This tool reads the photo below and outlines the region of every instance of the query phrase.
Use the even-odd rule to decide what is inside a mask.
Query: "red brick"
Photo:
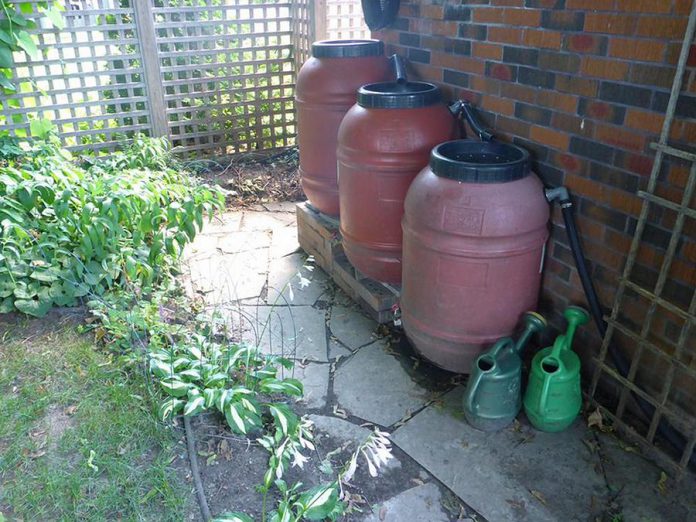
[[[519,29],[504,27],[488,27],[488,36],[487,40],[489,41],[513,44],[517,44],[521,43],[523,31]]]
[[[567,150],[569,142],[569,138],[568,134],[544,127],[536,126],[532,126],[530,130],[530,139],[542,144],[561,150]]]
[[[598,82],[595,80],[580,78],[574,76],[558,74],[556,77],[555,87],[558,91],[581,95],[587,97],[596,97],[598,90]]]
[[[418,17],[420,18],[414,18],[409,20],[409,31],[414,33],[423,34],[432,34],[432,27],[433,21],[429,18]]]
[[[472,90],[476,91],[490,95],[497,95],[500,90],[500,83],[497,79],[481,76],[471,76],[470,86]]]
[[[584,9],[596,11],[599,10],[613,10],[614,0],[567,0],[566,5],[566,9]]]
[[[484,74],[485,70],[485,64],[483,61],[476,59],[449,53],[439,52],[432,51],[431,54],[430,64],[434,66],[443,67],[467,73]]]
[[[528,123],[516,118],[509,118],[502,116],[498,116],[496,119],[496,133],[501,132],[510,136],[524,137],[528,137],[530,129],[530,125]]]
[[[480,42],[473,42],[472,49],[472,55],[478,57],[497,61],[502,59],[503,51],[503,47],[499,45]]]
[[[646,140],[644,135],[634,133],[619,127],[609,125],[597,124],[595,127],[595,137],[600,143],[611,145],[615,147],[636,152],[643,152]]]
[[[514,75],[513,71],[509,65],[499,63],[491,64],[488,75],[493,78],[504,81],[511,81]]]
[[[679,39],[683,38],[687,21],[685,18],[662,17],[655,17],[641,16],[639,19],[636,34],[640,36],[662,38]]]
[[[508,98],[502,98],[494,96],[484,95],[482,99],[482,107],[487,110],[495,113],[510,116],[514,115],[515,107],[515,101]]]
[[[597,58],[590,56],[586,56],[582,58],[581,71],[584,75],[598,78],[616,80],[625,80],[627,76],[630,65],[626,62],[608,59]]]
[[[537,94],[537,89],[525,85],[509,83],[503,83],[500,92],[502,96],[509,98],[516,101],[520,101],[531,104],[535,103]]]
[[[688,15],[692,7],[692,0],[674,0],[674,14],[681,15]]]
[[[498,6],[523,7],[525,4],[525,0],[491,0],[491,5]]]
[[[578,103],[578,98],[573,95],[552,91],[544,90],[539,90],[537,96],[536,103],[545,107],[556,109],[562,112],[576,114]]]
[[[561,43],[561,33],[557,31],[544,30],[526,29],[523,34],[522,41],[525,45],[534,48],[560,49]]]
[[[530,26],[535,27],[539,25],[541,21],[541,11],[532,9],[504,9],[504,23],[514,26]]]
[[[554,163],[560,167],[564,172],[570,173],[577,174],[583,170],[585,165],[584,161],[577,157],[573,155],[565,153],[555,155]]]
[[[499,8],[474,8],[472,14],[472,21],[478,23],[483,23],[504,24],[504,10]]]
[[[587,53],[600,54],[602,49],[603,44],[606,38],[598,35],[581,33],[579,34],[565,34],[566,41],[565,48],[569,51],[581,53]]]
[[[455,21],[432,21],[432,27],[431,32],[433,36],[442,36],[455,37],[458,35],[459,27],[459,23]]]
[[[638,216],[642,205],[642,200],[636,196],[620,190],[610,190],[609,195],[609,203],[611,207],[632,216]]]
[[[629,108],[626,115],[625,123],[627,127],[645,131],[658,135],[661,130],[664,119],[663,115],[654,112],[642,111],[638,109]]]
[[[565,178],[564,185],[574,193],[584,196],[594,201],[599,201],[603,200],[603,193],[608,188],[604,185],[586,177],[568,173]]]
[[[420,17],[438,20],[442,20],[444,17],[444,7],[441,5],[424,5],[426,4],[420,6]]]
[[[615,34],[631,35],[635,33],[638,17],[626,15],[610,15],[606,13],[598,13],[588,12],[585,19],[584,30],[588,32]]]
[[[621,11],[637,13],[669,13],[672,7],[670,1],[664,0],[616,0],[616,10]]]
[[[610,40],[608,54],[613,57],[621,58],[630,60],[651,61],[662,61],[665,55],[666,43],[655,40],[620,38],[615,38]]]

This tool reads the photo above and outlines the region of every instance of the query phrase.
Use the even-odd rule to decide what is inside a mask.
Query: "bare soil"
[[[226,161],[195,161],[185,165],[197,173],[205,182],[218,185],[231,192],[226,199],[229,207],[244,207],[261,203],[280,201],[301,201],[306,199],[300,187],[298,168],[298,153],[296,148],[289,148],[276,153],[268,154],[257,153],[237,155]]]

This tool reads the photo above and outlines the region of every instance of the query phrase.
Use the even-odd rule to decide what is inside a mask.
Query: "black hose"
[[[361,2],[365,20],[367,25],[370,30],[375,31],[382,29],[393,23],[398,13],[400,5],[400,0],[362,0]]]
[[[580,241],[573,212],[573,203],[567,196],[559,200],[570,246],[578,273],[589,305],[591,314],[602,338],[606,336],[607,327],[602,309],[591,277],[587,269],[587,265]],[[658,425],[658,433],[678,451],[683,454],[687,443],[686,439],[662,418]],[[608,351],[614,365],[621,375],[626,378],[629,371],[629,363],[620,351],[610,344]],[[654,406],[638,394],[632,393],[639,407],[647,419],[651,419],[655,410]],[[696,452],[692,452],[689,459],[690,466],[696,466]]]

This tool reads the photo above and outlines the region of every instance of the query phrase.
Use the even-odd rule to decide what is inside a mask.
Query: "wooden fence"
[[[13,82],[20,87],[17,92],[1,98],[0,125],[12,135],[27,135],[32,118],[47,118],[53,121],[66,145],[75,150],[109,151],[117,142],[136,133],[170,137],[179,151],[189,156],[222,155],[292,146],[296,135],[293,94],[297,70],[309,54],[312,40],[327,38],[356,38],[370,36],[362,18],[359,0],[70,0],[64,15],[66,26],[63,30],[36,29],[43,60],[33,62],[17,52]]]

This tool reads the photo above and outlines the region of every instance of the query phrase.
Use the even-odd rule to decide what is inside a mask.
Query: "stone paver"
[[[459,388],[448,394],[443,405],[432,405],[421,412],[393,434],[395,443],[446,485],[465,502],[489,520],[551,521],[566,520],[586,520],[593,498],[600,500],[607,491],[603,476],[595,471],[599,456],[591,454],[582,439],[591,435],[580,420],[567,431],[559,434],[540,433],[527,428],[516,432],[512,427],[496,433],[484,433],[470,427],[463,419],[460,406],[463,390]]]
[[[268,266],[268,248],[262,248],[250,253],[254,255],[233,254],[214,256],[201,259],[195,258],[188,262],[193,289],[199,293],[205,294],[206,303],[210,305],[227,303],[246,298],[257,297],[261,294],[266,283]]]
[[[304,290],[293,284],[294,299],[290,302],[287,288],[278,300],[278,290],[295,277],[306,257],[298,250],[294,203],[268,203],[249,210],[228,213],[206,225],[204,230],[186,250],[184,257],[188,269],[182,278],[188,292],[203,294],[208,310],[219,309],[229,330],[239,339],[258,344],[263,351],[293,357],[298,361],[294,375],[305,383],[304,405],[314,411],[325,411],[336,405],[359,419],[387,427],[408,418],[392,435],[394,443],[489,521],[595,520],[612,501],[625,520],[696,520],[695,482],[692,476],[677,485],[670,478],[666,491],[657,493],[661,470],[612,436],[590,432],[581,419],[564,433],[548,434],[533,431],[521,415],[521,423],[497,433],[486,434],[470,428],[461,414],[461,387],[420,411],[433,396],[410,377],[401,360],[388,353],[386,341],[374,339],[376,323],[363,315],[343,292],[335,290],[319,267],[305,275],[313,282]],[[369,522],[437,522],[449,520],[442,507],[441,491],[437,484],[429,483],[398,493],[365,516]],[[371,430],[335,416],[311,415],[319,436],[329,436],[339,444],[364,442]],[[394,460],[386,472],[401,474],[407,461]],[[416,378],[424,375],[409,358],[409,372]],[[331,386],[336,404],[328,403]],[[331,366],[336,367],[331,383]]]
[[[378,325],[375,321],[363,315],[356,306],[333,305],[330,320],[330,329],[332,334],[344,344],[353,350],[372,342],[376,339],[373,334]]]
[[[412,381],[397,359],[386,353],[386,343],[380,340],[361,349],[337,369],[334,380],[334,389],[339,405],[353,415],[382,426],[389,426],[415,411],[426,403],[427,392]]]
[[[238,332],[241,339],[258,346],[262,352],[301,360],[305,359],[313,361],[327,362],[327,344],[324,311],[307,306],[259,306],[229,306],[223,310],[232,334]]]
[[[428,483],[405,491],[388,500],[375,508],[374,513],[364,518],[365,522],[449,522],[449,518],[442,509],[441,502],[442,497],[439,489],[435,483]]]
[[[266,303],[271,304],[313,305],[322,294],[326,292],[328,283],[328,276],[319,268],[306,264],[306,256],[301,254],[295,254],[272,260],[270,265],[268,278]],[[303,288],[298,273],[310,282]],[[304,266],[308,266],[312,269],[309,270]]]
[[[298,379],[303,383],[304,391],[304,395],[301,400],[308,408],[317,409],[321,409],[326,406],[329,383],[329,364],[308,363],[304,365],[297,363],[294,369],[294,377]],[[290,376],[291,372],[286,372],[286,376]]]

